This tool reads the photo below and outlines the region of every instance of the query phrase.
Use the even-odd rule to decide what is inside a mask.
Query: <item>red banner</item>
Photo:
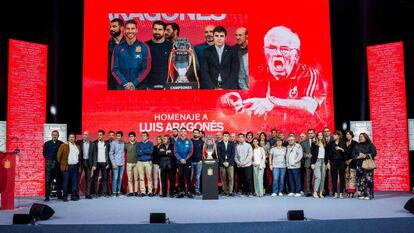
[[[83,88],[83,129],[95,132],[99,129],[130,131],[149,131],[152,135],[170,131],[174,128],[186,127],[190,130],[199,128],[209,133],[226,130],[234,132],[259,131],[269,132],[273,128],[286,132],[303,133],[309,128],[321,129],[326,126],[334,127],[332,75],[331,68],[329,10],[328,0],[320,0],[309,2],[299,1],[257,2],[249,1],[163,0],[141,1],[130,0],[110,1],[85,0],[84,33]],[[226,43],[232,46],[236,43],[235,30],[240,27],[248,28],[248,90],[238,90],[234,88],[227,90],[204,90],[107,90],[108,70],[108,45],[110,19],[119,18],[125,21],[131,19],[136,20],[138,30],[137,39],[144,42],[152,38],[152,23],[156,20],[162,20],[168,23],[175,22],[181,27],[180,37],[188,38],[193,47],[204,42],[204,29],[206,25],[222,26],[227,29]],[[143,45],[135,47],[135,52],[141,52]],[[257,11],[257,5],[263,6],[261,11]]]
[[[20,153],[17,157],[15,184],[15,192],[16,196],[33,196],[44,195],[44,162],[42,154],[43,136],[43,126],[46,120],[46,99],[47,69],[47,45],[33,43],[15,40],[9,40],[9,47],[8,104],[7,123],[7,151],[12,151],[19,147]]]
[[[379,190],[410,191],[408,144],[407,115],[406,104],[406,96],[404,67],[403,42],[392,43],[372,46],[367,47],[368,71],[370,108],[370,116],[372,123],[373,141],[377,149],[377,155],[376,160],[378,168],[374,173],[375,179],[375,189]]]

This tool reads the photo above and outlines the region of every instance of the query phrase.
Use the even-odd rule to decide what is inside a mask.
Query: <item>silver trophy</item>
[[[172,52],[171,56],[171,60],[175,71],[178,73],[178,77],[175,80],[176,83],[188,83],[189,81],[186,75],[192,63],[193,53],[193,49],[192,51],[191,45],[188,40],[188,38],[178,38],[176,42],[174,43]]]

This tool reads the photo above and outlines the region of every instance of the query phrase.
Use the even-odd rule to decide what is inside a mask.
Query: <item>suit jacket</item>
[[[60,165],[60,169],[63,173],[64,172],[68,170],[68,164],[69,148],[69,144],[63,143],[59,148],[57,154],[57,160]],[[81,161],[81,157],[79,152],[78,157],[78,161]],[[79,151],[80,151],[80,149],[79,145],[75,145],[77,146]],[[82,166],[78,166],[79,172],[81,167]]]
[[[203,56],[201,67],[201,87],[204,89],[216,89],[218,86],[218,77],[220,73],[222,84],[222,89],[238,89],[238,75],[240,66],[238,54],[235,48],[227,45],[224,45],[222,57],[219,63],[219,56],[214,45],[205,49]]]
[[[107,165],[109,165],[109,157],[110,145],[109,141],[104,141],[105,145],[105,160]],[[98,142],[100,141],[96,140],[92,143],[94,144],[95,154],[95,160],[97,164],[98,156]]]
[[[89,141],[89,148],[87,154],[88,152],[88,158],[87,163],[88,161],[87,167],[92,168],[92,166],[95,166],[96,168],[97,155],[97,151],[95,148],[95,143],[94,143],[91,141]],[[78,140],[76,144],[78,144],[80,147],[80,158],[81,158],[80,162],[82,166],[84,165],[83,154],[84,154],[83,147],[83,140]]]
[[[176,165],[176,158],[174,152],[174,145],[173,143],[169,143],[168,148],[165,144],[161,144],[158,151],[160,159],[160,165],[159,165],[161,170],[164,169],[168,168],[170,169],[174,169]],[[167,150],[171,150],[171,153],[167,154]]]
[[[311,146],[315,143],[311,143],[309,139],[303,140],[305,141],[300,142],[301,147],[302,145],[303,153],[303,163],[305,168],[310,168],[311,164],[311,158],[305,158],[305,155],[311,153]]]
[[[227,147],[227,151],[225,147],[224,141],[222,141],[218,143],[217,151],[218,151],[219,162],[219,166],[221,167],[225,166],[223,164],[224,161],[225,163],[225,158],[227,155],[227,160],[229,164],[229,166],[234,166],[235,148],[235,143],[229,141]]]
[[[314,143],[312,143],[311,148],[311,152],[312,156],[311,160],[311,164],[315,164],[317,160],[319,152],[319,146],[318,146]],[[324,149],[325,147],[325,157],[324,161],[326,165],[328,161],[327,150],[328,149],[325,145]]]

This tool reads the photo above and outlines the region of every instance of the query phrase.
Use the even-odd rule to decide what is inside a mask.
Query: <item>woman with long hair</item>
[[[270,191],[271,183],[270,185],[268,180],[269,173],[271,176],[271,171],[269,165],[269,159],[270,149],[271,147],[269,142],[268,142],[266,133],[262,132],[260,132],[259,137],[259,144],[265,151],[265,156],[266,156],[264,173],[263,180],[264,193],[266,194],[266,191],[270,192]]]
[[[311,149],[311,156],[312,154],[311,163],[311,168],[313,169],[314,173],[315,180],[314,181],[314,188],[313,197],[316,198],[324,198],[323,194],[324,186],[326,171],[326,165],[328,161],[326,154],[326,148],[327,146],[326,141],[322,132],[317,132],[315,140],[313,144],[312,142]]]
[[[330,143],[328,147],[328,163],[331,169],[332,187],[332,191],[334,194],[334,198],[343,198],[343,194],[345,187],[345,146],[342,140],[342,132],[337,130],[333,133],[333,142]],[[340,181],[339,186],[339,190],[338,187],[338,176]]]
[[[361,133],[359,136],[359,143],[353,153],[356,160],[357,182],[357,188],[359,195],[359,199],[369,200],[374,198],[374,189],[373,170],[362,169],[362,165],[363,161],[370,158],[374,159],[377,153],[375,145],[372,142],[369,137],[366,133]]]
[[[345,132],[345,137],[346,141],[345,148],[345,162],[346,166],[345,173],[345,189],[348,198],[353,198],[354,194],[356,191],[356,163],[354,158],[353,157],[353,152],[355,149],[358,143],[354,140],[353,141],[354,134],[352,131],[348,130],[346,131]]]
[[[263,176],[265,165],[266,156],[265,155],[265,150],[259,145],[259,141],[258,138],[253,138],[252,142],[253,148],[253,163],[254,187],[256,196],[261,197],[263,197],[264,193],[263,184]]]

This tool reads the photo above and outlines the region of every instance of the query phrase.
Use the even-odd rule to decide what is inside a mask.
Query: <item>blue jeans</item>
[[[273,193],[279,193],[283,192],[284,187],[284,183],[286,171],[286,168],[277,168],[273,167],[272,169],[273,177],[273,185],[272,183],[273,189]]]
[[[68,170],[64,172],[63,173],[63,194],[66,198],[68,194],[68,189],[69,179],[71,182],[71,195],[75,195],[77,193],[78,187],[78,165],[68,165]]]
[[[112,168],[113,177],[112,182],[112,192],[114,193],[118,193],[121,191],[122,181],[123,174],[124,170],[124,165],[118,165],[116,169]]]
[[[192,162],[192,177],[193,177],[195,173],[195,193],[200,192],[200,181],[202,165],[202,164],[201,160],[200,162]]]
[[[301,168],[297,168],[293,169],[288,169],[289,178],[290,190],[291,193],[300,193],[301,189]]]

